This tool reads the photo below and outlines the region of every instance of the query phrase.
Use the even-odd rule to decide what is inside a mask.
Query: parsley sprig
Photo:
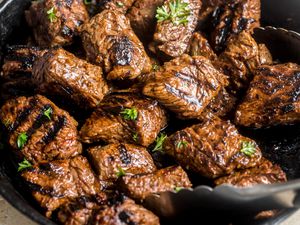
[[[125,170],[121,167],[118,167],[118,172],[117,170],[116,175],[118,178],[126,175],[126,174]]]
[[[160,22],[168,20],[172,21],[173,24],[178,25],[182,24],[185,25],[188,23],[188,17],[190,16],[191,12],[190,7],[189,9],[189,4],[185,2],[182,1],[184,0],[172,0],[174,1],[170,1],[168,5],[165,5],[161,7],[158,7],[156,11],[156,17],[158,21],[159,22]]]
[[[256,148],[255,143],[248,141],[244,141],[243,143],[242,141],[242,146],[241,151],[242,153],[249,157],[253,157],[253,156],[255,153],[256,152]]]
[[[24,160],[22,162],[18,163],[18,167],[19,166],[17,171],[19,172],[25,169],[32,167],[32,165],[29,161],[24,158]]]
[[[84,0],[84,4],[87,5],[88,5],[92,4],[92,0]]]
[[[52,24],[56,19],[57,17],[56,16],[56,11],[54,7],[50,8],[47,12],[48,18]]]
[[[168,136],[162,133],[156,138],[155,143],[156,143],[155,146],[152,151],[154,152],[158,151],[162,151],[163,144],[167,137]]]
[[[137,109],[133,108],[128,108],[123,110],[119,113],[123,116],[124,119],[129,120],[136,120],[138,116],[138,112]]]
[[[179,141],[176,146],[178,148],[182,148],[182,147],[186,148],[188,146],[188,142],[186,141]]]
[[[116,2],[116,5],[121,8],[122,7],[124,6],[124,3],[120,2]]]
[[[17,147],[20,149],[22,149],[26,143],[28,138],[27,134],[25,133],[27,132],[23,132],[19,134],[17,138]]]
[[[43,115],[49,119],[50,120],[51,120],[51,116],[53,112],[53,111],[51,107],[49,107],[44,111]]]

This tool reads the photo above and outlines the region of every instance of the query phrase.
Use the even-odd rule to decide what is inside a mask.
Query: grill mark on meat
[[[203,107],[202,106],[201,102],[192,96],[189,96],[183,92],[173,87],[169,84],[165,84],[166,90],[170,93],[186,101],[190,104],[196,105],[199,108]]]
[[[126,145],[121,144],[118,148],[118,150],[120,154],[120,156],[121,162],[127,165],[130,164],[131,160],[131,158],[127,151],[126,147],[124,146]]]
[[[231,24],[233,20],[233,16],[231,15],[226,17],[225,16],[224,21],[225,25],[221,30],[217,39],[217,43],[216,50],[218,51],[222,51],[224,48],[226,42],[228,38],[230,32]]]
[[[21,63],[21,69],[25,70],[27,69],[31,69],[36,58],[33,54],[31,54],[28,56],[24,56],[17,54],[10,54],[8,55],[7,55],[5,59],[8,61],[16,61],[20,63]]]
[[[131,220],[129,213],[125,211],[121,211],[118,216],[120,220],[124,223],[128,225],[136,225],[136,224],[135,222]]]
[[[256,22],[255,21],[253,18],[249,19],[245,18],[241,18],[238,22],[237,29],[237,33],[243,32],[242,31],[247,29],[247,25],[250,23]]]
[[[27,181],[28,182],[26,182],[30,190],[34,191],[32,192],[37,192],[42,194],[43,195],[48,195],[52,197],[59,198],[65,197],[64,196],[63,194],[59,194],[55,193],[55,192],[52,187],[44,187],[37,184],[32,183]]]
[[[66,37],[72,37],[73,35],[73,31],[67,26],[63,26],[62,31],[61,31],[63,36]]]
[[[24,110],[19,113],[14,123],[8,129],[10,133],[14,132],[21,124],[22,122],[26,120],[35,107],[37,102],[37,100],[36,98],[32,98],[29,103],[29,106],[25,108],[24,109]]]
[[[120,36],[122,37],[117,37],[117,39],[115,39],[113,44],[111,48],[111,52],[112,50],[113,54],[111,54],[111,58],[113,65],[120,65],[122,66],[129,65],[132,59],[133,55],[133,46],[131,42],[127,36]]]
[[[63,127],[66,123],[66,121],[67,121],[65,116],[60,116],[57,121],[56,120],[52,128],[47,132],[45,136],[43,136],[42,140],[45,144],[46,145],[48,144],[55,139],[55,138],[58,133]]]

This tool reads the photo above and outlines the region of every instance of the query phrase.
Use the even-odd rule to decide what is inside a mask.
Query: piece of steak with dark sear
[[[134,199],[138,201],[142,201],[152,194],[158,193],[166,191],[175,191],[179,188],[188,188],[193,187],[185,171],[179,166],[169,166],[171,167],[164,168],[157,171],[149,174],[127,175],[123,176],[119,181],[120,188],[125,194]]]
[[[148,43],[152,41],[153,35],[155,31],[156,23],[157,19],[155,18],[157,7],[163,6],[164,0],[137,0],[129,10],[126,15],[127,18],[129,18],[131,26],[135,33],[140,39],[146,43]]]
[[[275,165],[271,162],[268,160],[263,158],[261,164],[253,168],[251,168],[244,170],[238,171],[228,176],[222,177],[214,181],[216,185],[227,184],[231,184],[235,186],[244,187],[249,187],[258,184],[271,184],[285,182],[287,181],[286,175],[280,167],[279,165]]]
[[[65,111],[58,108],[53,102],[42,96],[37,95],[32,97],[20,97],[7,101],[2,107],[0,113],[0,120],[6,127],[8,138],[8,142],[14,151],[21,159],[25,157],[29,161],[33,163],[38,163],[44,161],[49,161],[57,159],[64,159],[76,156],[82,152],[82,146],[78,139],[77,122]]]
[[[152,67],[149,58],[146,53],[143,45],[134,33],[130,26],[130,21],[122,13],[117,10],[104,10],[82,26],[81,31],[82,42],[86,52],[88,60],[103,67],[104,71],[107,73],[106,78],[109,80],[115,80],[134,79],[140,75],[140,74],[150,72]]]
[[[39,46],[53,46],[68,45],[73,42],[74,35],[77,35],[79,26],[89,19],[89,16],[85,6],[84,1],[80,0],[69,0],[65,1],[49,0],[45,0],[41,1],[33,1],[30,8],[25,13],[27,22],[33,30],[34,37]]]
[[[260,163],[262,155],[261,151],[255,142],[249,138],[240,135],[234,125],[233,125],[228,121],[223,121],[217,118],[214,118],[176,132],[167,138],[163,146],[166,153],[174,157],[177,162],[184,168],[188,169],[208,178],[215,178],[230,174],[239,169],[244,169],[256,166]]]
[[[102,11],[106,9],[115,10],[117,10],[123,13],[126,13],[128,9],[130,9],[136,0],[96,0],[97,4],[97,5],[100,9],[100,11]]]
[[[47,217],[50,217],[53,211],[57,209],[64,204],[76,199],[81,196],[91,196],[95,195],[101,191],[101,188],[98,180],[94,174],[86,158],[82,156],[78,156],[73,158],[42,163],[28,170],[24,171],[21,175],[38,204],[44,209]]]
[[[194,56],[192,57],[185,54],[184,55],[169,62],[165,63],[163,67],[160,71],[154,72],[148,75],[150,77],[143,89],[143,94],[158,100],[163,106],[172,111],[180,118],[188,119],[201,118],[202,113],[210,103],[222,90],[228,84],[227,77],[213,66],[211,62],[207,58],[200,56]]]
[[[154,100],[140,96],[134,93],[116,93],[109,95],[100,103],[98,107],[87,120],[80,131],[80,136],[83,143],[91,143],[101,141],[108,143],[126,142],[139,144],[146,147],[153,143],[161,129],[165,127],[167,122],[166,114],[165,110],[161,108],[156,100]]]
[[[163,5],[161,9],[172,15],[174,18],[171,19],[170,17],[161,21],[158,20],[156,27],[156,30],[154,34],[153,41],[150,45],[150,50],[155,53],[160,54],[165,58],[172,58],[179,57],[187,51],[190,40],[195,29],[197,25],[198,14],[201,7],[201,1],[197,0],[166,0]],[[176,5],[174,11],[178,11],[176,16],[171,13],[171,8],[174,8],[174,5]],[[185,18],[178,18],[178,12],[186,15]],[[178,2],[181,6],[177,5]]]
[[[35,62],[33,68],[33,81],[38,87],[38,92],[48,95],[58,95],[73,102],[78,106],[82,108],[95,108],[109,91],[109,87],[103,77],[102,70],[99,66],[93,65],[84,60],[78,58],[74,55],[61,48],[57,49],[51,50]]]
[[[91,162],[99,179],[104,185],[109,186],[113,186],[116,180],[121,176],[125,174],[137,174],[150,173],[156,170],[153,160],[151,156],[148,152],[146,148],[130,144],[110,144],[103,147],[93,147],[88,150],[88,154]]]
[[[217,55],[215,54],[210,45],[208,41],[204,36],[203,34],[199,32],[195,32],[192,37],[190,43],[189,50],[189,54],[192,56],[202,56],[207,58],[213,62],[214,61],[218,59]]]
[[[300,121],[300,66],[293,63],[286,63],[288,64],[266,65],[262,66],[257,69],[256,72],[244,99],[237,109],[235,117],[235,123],[241,126],[259,128],[280,125],[294,124]]]
[[[226,46],[227,39],[233,34],[238,34],[245,30],[251,32],[253,31],[253,29],[260,26],[261,8],[261,4],[260,0],[227,0],[229,1],[224,1],[224,3],[216,8],[213,14],[213,19],[211,23],[213,27],[213,31],[211,35],[211,44],[215,51],[219,53],[223,51]]]

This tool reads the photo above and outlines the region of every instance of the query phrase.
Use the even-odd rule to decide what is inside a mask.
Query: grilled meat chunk
[[[217,56],[212,49],[208,41],[201,33],[197,32],[195,32],[192,37],[191,40],[190,44],[189,53],[192,56],[202,56],[208,58],[209,60],[213,61],[217,60]]]
[[[6,126],[9,139],[8,140],[10,146],[14,149],[16,154],[22,158],[24,157],[31,162],[36,163],[58,159],[64,159],[76,156],[82,152],[82,144],[78,141],[77,132],[77,122],[65,111],[58,108],[53,102],[42,96],[37,95],[32,97],[21,97],[10,100],[3,105],[0,112],[0,121]]]
[[[225,76],[213,66],[209,60],[201,56],[195,56],[191,57],[187,55],[184,55],[179,58],[177,58],[169,62],[165,63],[163,69],[157,72],[154,72],[154,75],[148,75],[155,77],[147,82],[143,89],[143,93],[147,96],[155,98],[163,105],[170,110],[176,113],[179,118],[200,118],[203,111],[212,100],[213,98],[217,96],[224,86],[227,86],[227,80]]]
[[[47,94],[57,94],[72,100],[74,102],[81,107],[92,108],[97,106],[103,98],[105,94],[107,94],[109,90],[108,86],[102,75],[102,69],[83,60],[76,57],[72,54],[60,48],[61,49],[52,50],[47,53],[41,58],[34,63],[33,70],[33,79],[39,88],[39,92]]]
[[[281,64],[269,66],[267,65],[258,68],[243,101],[238,107],[236,112],[235,121],[236,124],[248,127],[253,127],[257,128],[266,127],[283,124],[292,124],[300,121],[300,99],[299,95],[300,75],[300,66],[292,63],[285,64]]]
[[[236,172],[228,176],[217,179],[215,182],[216,185],[227,184],[231,184],[236,186],[247,187],[252,186],[258,184],[271,184],[276,183],[283,182],[287,181],[286,175],[278,165],[273,165],[269,160],[265,159],[263,159],[261,163],[257,166],[253,168],[248,169]]]
[[[137,200],[142,201],[152,194],[167,191],[173,191],[177,188],[188,188],[193,187],[185,171],[179,166],[171,166],[166,168],[161,169],[153,173],[147,174],[131,175],[127,175],[123,176],[120,180],[120,189],[126,193],[130,197]]]
[[[200,8],[201,8],[201,1],[197,0],[181,0],[177,1],[184,4],[187,3],[186,12],[180,12],[183,13],[188,13],[187,22],[180,23],[179,21],[174,21],[170,19],[165,20],[157,22],[156,30],[154,34],[153,41],[150,45],[150,50],[156,53],[161,53],[167,58],[171,57],[172,58],[178,57],[185,53],[186,53],[190,40],[195,29],[197,25],[197,20]],[[170,13],[171,9],[170,8],[171,3],[174,5],[177,0],[166,0],[162,7]]]
[[[154,141],[161,129],[165,127],[166,123],[166,116],[165,112],[158,104],[156,100],[141,97],[135,94],[129,93],[116,93],[107,96],[91,116],[82,127],[80,133],[81,140],[86,143],[90,143],[99,141],[103,141],[107,143],[126,142],[139,144],[143,146],[148,146]]]
[[[7,49],[7,55],[5,55],[2,70],[4,78],[8,77],[13,78],[17,75],[17,76],[24,75],[30,77],[32,72],[32,68],[34,63],[36,59],[41,57],[49,50],[44,48],[26,46],[22,45],[15,45],[13,46],[9,46]]]
[[[256,143],[252,140],[239,134],[236,128],[228,121],[223,121],[217,118],[214,118],[182,130],[175,133],[166,139],[163,147],[166,153],[174,157],[181,166],[209,178],[215,178],[229,174],[238,169],[244,169],[253,167],[259,164],[262,155],[260,150]]]
[[[210,27],[212,16],[213,13],[218,6],[222,5],[225,1],[223,0],[202,0],[202,6],[199,13],[198,20],[198,24],[197,28],[201,30],[204,30]]]
[[[98,181],[89,165],[87,159],[82,156],[77,156],[77,157],[70,159],[47,162],[33,167],[32,169],[24,171],[21,175],[28,185],[29,188],[32,192],[33,196],[42,208],[46,210],[46,216],[50,217],[53,211],[62,205],[81,196],[93,196],[100,192],[100,186]]]
[[[99,6],[101,11],[106,9],[117,10],[123,13],[127,13],[125,12],[133,5],[136,0],[96,0],[98,5]]]
[[[253,29],[260,26],[260,22],[261,6],[260,0],[229,0],[224,2],[224,3],[216,8],[213,14],[213,22],[212,20],[213,27],[213,31],[211,35],[211,44],[215,51],[219,52],[223,51],[226,45],[227,40],[231,34],[238,34],[244,30],[251,32]]]
[[[129,18],[131,26],[137,36],[142,40],[148,43],[148,42],[152,41],[153,35],[155,31],[156,23],[156,17],[155,19],[156,11],[157,7],[163,6],[164,0],[138,0],[140,1],[135,1],[134,5],[130,8],[126,15],[127,18]]]
[[[127,174],[135,174],[150,173],[156,170],[153,160],[147,150],[143,147],[138,146],[130,144],[112,144],[102,147],[93,147],[88,150],[89,155],[94,168],[99,178],[100,182],[108,186],[112,186],[117,179],[121,175],[120,173],[124,172]]]
[[[89,16],[83,1],[81,0],[55,1],[57,0],[44,0],[42,1],[33,1],[31,6],[27,12],[26,10],[26,20],[30,27],[32,27],[34,36],[37,43],[41,46],[46,46],[67,45],[72,43],[74,35],[78,34],[78,29],[80,25],[84,22],[89,19]]]
[[[102,209],[98,210],[98,212],[95,212],[92,220],[94,225],[122,225],[126,224],[131,225],[135,224],[138,225],[159,225],[159,218],[150,211],[139,205],[135,204],[135,202],[127,197],[123,197],[123,198],[115,200],[111,200],[110,204]]]
[[[248,87],[250,81],[252,80],[255,69],[260,66],[266,64],[272,64],[272,57],[267,47],[263,44],[257,44],[249,32],[244,31],[237,35],[233,35],[228,41],[227,47],[223,53],[219,56],[219,60],[215,64],[223,69],[224,73],[229,76],[231,85],[231,91],[234,92]]]
[[[82,26],[82,31],[81,35],[88,60],[102,66],[107,74],[106,78],[109,80],[113,80],[134,79],[142,73],[146,73],[150,71],[152,67],[151,66],[150,60],[146,53],[142,44],[132,30],[128,19],[120,12],[116,10],[105,10],[95,16],[88,22]]]

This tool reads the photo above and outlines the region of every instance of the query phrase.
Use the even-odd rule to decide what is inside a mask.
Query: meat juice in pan
[[[42,3],[34,3],[26,15],[30,26],[34,28],[34,36],[40,47],[13,46],[4,61],[1,98],[5,100],[23,95],[33,96],[43,104],[30,107],[31,97],[18,98],[17,103],[10,102],[2,103],[1,120],[8,137],[10,149],[17,153],[10,158],[23,169],[22,178],[38,204],[49,217],[57,218],[66,225],[80,220],[85,225],[90,218],[97,224],[117,224],[121,222],[140,224],[159,224],[157,216],[141,206],[145,195],[166,190],[174,191],[204,183],[201,177],[207,177],[210,185],[228,183],[240,186],[247,186],[259,183],[275,183],[299,177],[299,166],[295,159],[299,157],[299,126],[290,124],[299,122],[299,96],[296,89],[299,85],[299,66],[292,64],[272,65],[272,57],[265,45],[256,43],[249,32],[259,25],[260,0],[244,0],[223,4],[218,1],[183,1],[181,7],[191,6],[184,11],[189,13],[190,21],[177,24],[167,19],[159,21],[155,30],[151,27],[154,38],[152,42],[138,30],[153,25],[154,16],[153,9],[147,12],[150,18],[144,21],[134,17],[134,11],[143,11],[139,3],[130,1],[104,3],[100,4],[103,11],[88,23],[88,16],[84,5],[77,0],[72,4],[53,5],[51,0]],[[97,182],[102,171],[95,172],[97,161],[95,154],[86,154],[87,145],[83,144],[83,156],[77,156],[82,150],[80,141],[87,140],[98,151],[97,145],[108,144],[108,138],[102,138],[99,132],[92,132],[93,138],[85,136],[87,132],[81,132],[80,139],[77,133],[77,122],[67,116],[67,110],[77,119],[80,128],[93,110],[104,99],[101,110],[107,110],[106,114],[98,113],[98,118],[103,120],[102,124],[110,125],[117,141],[113,141],[107,154],[108,162],[121,159],[109,173],[114,182],[117,174],[117,190],[126,194],[110,194],[115,187],[105,182]],[[149,161],[154,170],[133,173],[124,171],[133,157],[117,144],[125,133],[127,142],[147,147],[156,165]],[[137,117],[146,114],[143,107],[151,109],[160,120],[156,127],[152,124],[151,135],[145,135],[143,126],[148,128],[146,122],[135,124]],[[251,108],[251,103],[257,84],[268,87],[272,84],[269,95],[274,98],[273,104],[265,97],[266,93],[261,93],[262,107]],[[78,45],[76,38],[81,33],[85,50],[92,65],[77,56],[67,52],[73,49],[68,44]],[[128,80],[129,84],[135,83],[131,88],[133,103],[127,103],[128,93],[122,93],[114,83]],[[99,40],[92,39],[94,23],[106,24]],[[170,39],[164,30],[169,31],[179,26],[182,32],[178,42]],[[165,9],[177,1],[153,1],[153,5],[146,1],[140,3]],[[40,15],[37,21],[42,24],[34,24],[31,19],[39,7],[47,8],[46,16]],[[34,136],[40,148],[48,154],[35,153],[29,143]],[[109,29],[116,19],[114,14],[120,14],[119,34]],[[136,103],[141,93],[152,98],[144,107]],[[247,119],[249,108],[263,117],[251,122]],[[158,65],[151,66],[147,53],[152,57],[153,52],[158,58]],[[68,82],[69,74],[75,73],[82,82]],[[60,59],[65,57],[66,63],[50,64],[55,57]],[[36,93],[44,94],[60,106],[52,105],[51,110],[47,111],[52,102]],[[61,153],[57,153],[58,146],[64,141],[70,149],[60,149]],[[235,154],[227,155],[232,143],[237,145]],[[283,103],[277,114],[269,113],[277,106],[276,102]],[[64,45],[67,51],[56,47],[48,52],[47,46]],[[82,12],[66,21],[66,14],[72,14],[76,10]],[[131,187],[130,182],[144,183],[145,187]],[[90,87],[100,93],[93,97],[86,87]],[[85,71],[93,71],[94,79],[90,80]],[[70,123],[70,134],[65,135],[63,130]],[[106,58],[100,55],[101,47],[107,51]],[[286,86],[289,92],[284,96],[279,94]],[[116,104],[105,103],[105,98],[110,100],[115,98]],[[194,159],[192,154],[199,158],[194,165],[188,162]],[[115,113],[117,109],[117,116],[105,115],[110,111]],[[71,209],[74,204],[80,205],[78,210]],[[116,97],[111,97],[109,92],[117,92]],[[103,15],[107,15],[109,19],[103,23]],[[24,81],[35,89],[30,91]],[[162,128],[167,137],[158,133]],[[213,20],[212,27],[207,26],[209,20]],[[213,150],[219,150],[221,157],[215,154]],[[51,67],[58,69],[51,75]],[[287,76],[287,80],[280,80],[280,76]],[[222,147],[221,140],[229,140]],[[50,29],[44,31],[43,23]],[[117,159],[110,153],[116,151]],[[271,76],[278,81],[267,80]],[[88,159],[93,161],[92,167],[88,163]],[[146,155],[135,158],[150,158]],[[47,36],[49,30],[56,31]],[[60,123],[61,114],[65,119]],[[154,182],[160,179],[167,182]],[[140,215],[144,215],[148,220],[143,219]],[[161,154],[160,149],[167,149]],[[131,31],[130,22],[134,24]],[[130,198],[140,203],[133,202]]]

